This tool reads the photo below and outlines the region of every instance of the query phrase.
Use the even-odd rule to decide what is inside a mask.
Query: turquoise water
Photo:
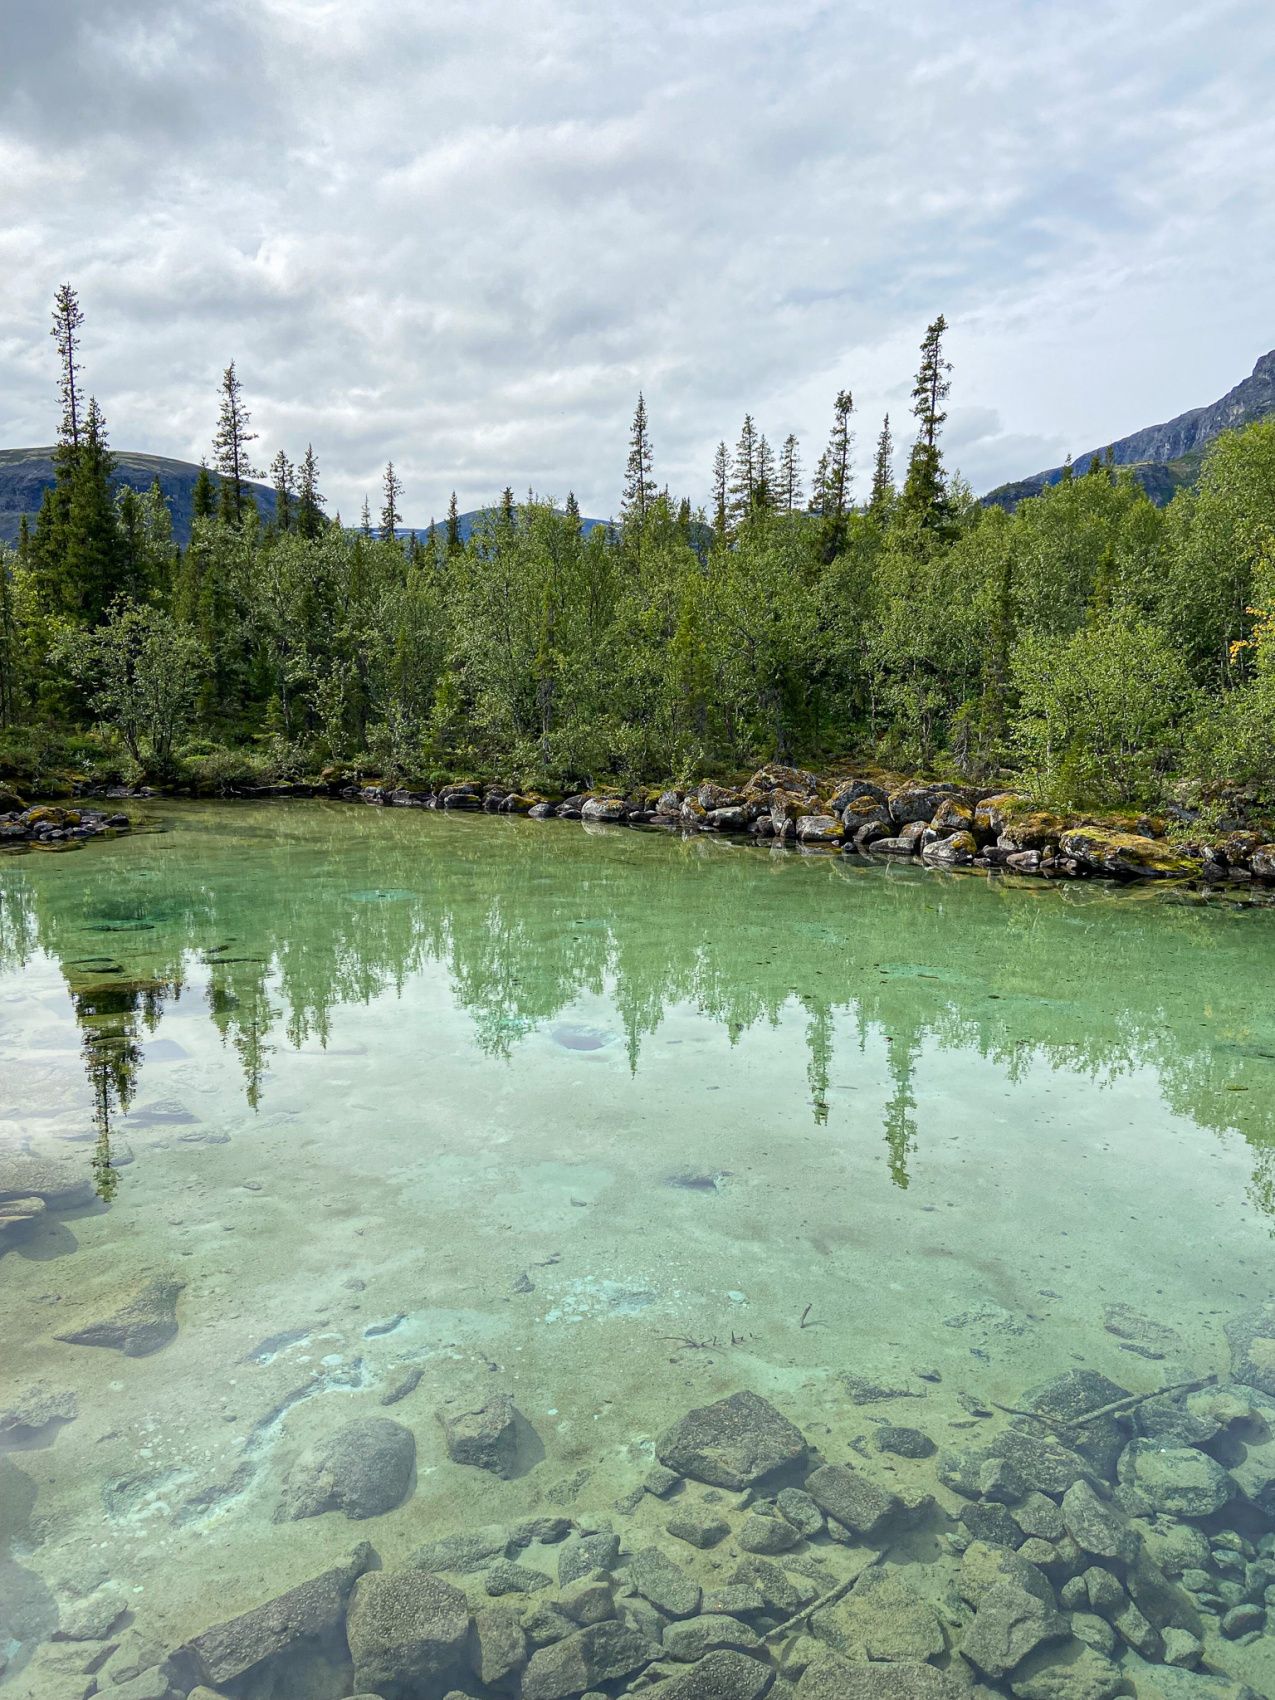
[[[60,1165],[62,1199],[0,1241],[1,1409],[42,1390],[76,1413],[0,1432],[0,1646],[15,1695],[85,1694],[114,1646],[163,1652],[335,1562],[366,1536],[389,1569],[439,1534],[551,1512],[646,1538],[670,1513],[655,1497],[616,1511],[652,1466],[655,1437],[686,1409],[746,1388],[771,1399],[828,1458],[854,1456],[953,1515],[962,1505],[926,1460],[877,1455],[870,1440],[880,1422],[915,1424],[944,1449],[991,1437],[1033,1384],[1081,1365],[1136,1393],[1230,1369],[1223,1323],[1271,1294],[1275,1127],[1274,912],[1186,893],[970,877],[629,829],[301,803],[166,806],[132,839],[0,860],[0,1157],[26,1152]],[[415,1478],[405,1502],[373,1517],[273,1521],[283,1481],[301,1450],[362,1415],[393,1417],[415,1435]],[[468,1408],[507,1391],[537,1436],[533,1461],[509,1480],[452,1462],[435,1410]],[[111,1316],[153,1280],[179,1282],[176,1336],[145,1356],[56,1338]],[[1206,1616],[1205,1658],[1266,1693],[1275,1690],[1271,1637],[1222,1638]],[[940,1534],[910,1561],[923,1592],[940,1598],[957,1557]],[[856,1404],[852,1376],[911,1397]],[[104,1622],[97,1639],[52,1640],[59,1623]],[[1161,1331],[1111,1331],[1117,1304]],[[389,1406],[381,1398],[419,1371],[416,1387]]]

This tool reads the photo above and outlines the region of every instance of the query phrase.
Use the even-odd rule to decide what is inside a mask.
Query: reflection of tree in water
[[[111,1131],[113,1113],[127,1111],[134,1097],[142,1056],[139,1027],[154,1032],[166,1001],[180,992],[177,981],[137,981],[114,977],[120,972],[117,964],[93,961],[67,966],[73,1006],[82,1037],[81,1048],[91,1093],[96,1137],[91,1164],[97,1193],[108,1202],[118,1189],[118,1175],[112,1165]]]
[[[20,963],[40,948],[59,961],[75,995],[104,1143],[113,1111],[128,1106],[137,1072],[139,1032],[180,988],[192,955],[206,966],[210,1015],[241,1063],[250,1102],[258,1103],[272,1043],[326,1043],[335,1009],[393,992],[434,961],[446,966],[453,999],[473,1017],[476,1043],[491,1056],[515,1062],[520,1046],[586,995],[608,1002],[635,1068],[670,1006],[682,1004],[723,1025],[732,1042],[757,1024],[804,1012],[813,1117],[826,1121],[835,1066],[868,1066],[891,1036],[886,1131],[891,1175],[903,1186],[925,1134],[915,1081],[934,1050],[975,1050],[1015,1082],[1045,1064],[1103,1083],[1151,1067],[1170,1108],[1219,1133],[1240,1132],[1258,1154],[1252,1197],[1269,1214],[1275,1205],[1275,1018],[1253,999],[1255,966],[1267,954],[1274,919],[1095,886],[1029,888],[858,866],[848,858],[824,858],[522,821],[447,818],[323,805],[235,806],[174,813],[175,833],[74,857],[76,879],[52,859],[32,872],[27,858],[0,866],[0,966]],[[105,980],[82,964],[107,930],[137,1001],[108,1020]]]

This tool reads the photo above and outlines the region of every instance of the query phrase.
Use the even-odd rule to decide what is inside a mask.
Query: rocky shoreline
[[[99,837],[110,839],[131,830],[131,819],[126,813],[76,806],[70,807],[54,804],[43,804],[27,807],[16,796],[12,800],[17,806],[0,813],[0,849],[8,847],[30,847],[52,850],[68,850],[77,848],[86,840]]]
[[[707,780],[688,787],[583,792],[557,799],[496,784],[460,782],[428,790],[340,782],[263,788],[252,796],[334,796],[368,805],[499,813],[746,837],[757,842],[949,869],[1003,870],[1043,878],[1167,879],[1219,883],[1275,882],[1275,844],[1261,830],[1239,826],[1211,838],[1168,839],[1164,823],[1142,817],[1130,831],[1092,820],[1070,820],[1035,807],[1025,795],[1001,787],[918,781],[892,784],[861,777],[822,778],[805,770],[768,763],[737,789]]]
[[[747,1389],[687,1411],[655,1439],[653,1466],[607,1517],[547,1514],[432,1536],[391,1570],[364,1539],[344,1562],[163,1653],[110,1588],[79,1603],[31,1670],[78,1700],[251,1700],[304,1694],[315,1700],[607,1700],[644,1693],[659,1700],[945,1700],[1261,1700],[1245,1650],[1265,1651],[1275,1580],[1275,1305],[1265,1303],[1228,1322],[1229,1378],[1210,1373],[1138,1393],[1093,1370],[1073,1367],[1024,1392],[1015,1408],[972,1410],[956,1445],[937,1443],[924,1428],[927,1369],[892,1387],[844,1374],[845,1404],[870,1433],[814,1440],[768,1399]],[[414,1496],[416,1439],[410,1426],[382,1415],[357,1417],[296,1458],[281,1491],[275,1521],[333,1514],[365,1525]],[[452,1466],[506,1479],[536,1465],[522,1457],[534,1433],[505,1393],[474,1410],[438,1409]],[[1170,1330],[1115,1304],[1105,1327],[1157,1362]],[[46,1401],[0,1414],[0,1427],[51,1420]],[[142,1348],[162,1350],[175,1324]]]

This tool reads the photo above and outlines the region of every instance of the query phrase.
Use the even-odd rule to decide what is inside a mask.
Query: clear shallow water
[[[0,1443],[0,1573],[14,1693],[53,1694],[83,1643],[32,1651],[80,1602],[111,1597],[160,1652],[333,1563],[364,1535],[391,1568],[427,1538],[541,1512],[607,1516],[651,1467],[654,1436],[685,1409],[746,1387],[767,1396],[837,1460],[882,1421],[916,1423],[944,1447],[987,1437],[1005,1419],[970,1415],[1078,1364],[1139,1392],[1228,1367],[1223,1321],[1270,1294],[1275,1131],[1274,915],[1155,891],[988,881],[627,830],[329,805],[165,807],[159,831],[73,853],[0,860],[0,1147],[76,1163],[103,1196],[48,1213],[0,1259],[0,1408],[34,1384],[75,1395],[77,1416]],[[414,1430],[417,1480],[405,1504],[375,1519],[272,1522],[283,1478],[299,1450],[356,1416],[387,1414]],[[449,1400],[464,1410],[496,1390],[510,1392],[543,1444],[544,1458],[511,1482],[451,1463],[433,1411]],[[110,1313],[149,1278],[181,1280],[176,1339],[142,1358],[54,1338]],[[1103,1324],[1118,1302],[1174,1331],[1162,1358],[1146,1359]],[[956,1510],[929,1460],[876,1459],[873,1467]],[[1271,1693],[1275,1667],[1266,1638],[1224,1651],[1228,1668]],[[862,1407],[848,1397],[847,1374],[924,1396]],[[668,1508],[647,1497],[631,1524],[657,1531]],[[385,1412],[380,1397],[417,1367],[420,1385]]]

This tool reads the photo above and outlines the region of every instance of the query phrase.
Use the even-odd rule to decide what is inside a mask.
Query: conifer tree
[[[512,488],[506,486],[501,495],[501,502],[500,517],[502,524],[511,529],[514,525],[515,519],[515,501]]]
[[[250,415],[243,401],[242,389],[233,360],[223,373],[218,427],[214,440],[216,464],[221,477],[221,517],[237,526],[242,526],[250,494],[244,490],[245,482],[256,476],[250,457],[249,446],[258,434],[250,429]]]
[[[851,459],[853,436],[849,424],[853,409],[853,399],[850,390],[838,391],[834,405],[834,420],[826,450],[820,459],[814,494],[818,504],[818,511],[827,519],[840,526],[848,513],[851,493]]]
[[[730,465],[726,442],[720,441],[715,452],[712,477],[713,493],[714,530],[718,543],[724,545],[729,539],[729,487]]]
[[[654,495],[653,460],[644,396],[640,391],[632,423],[621,511],[626,522],[635,523],[640,527],[645,520],[648,506]]]
[[[110,482],[115,465],[108,448],[105,420],[95,398],[90,396],[80,426],[80,443],[71,478],[60,568],[65,587],[65,605],[91,627],[101,623],[117,593],[124,588],[120,581],[121,558],[117,513]]]
[[[446,551],[449,558],[453,558],[462,551],[462,543],[457,496],[454,489],[450,495],[446,525]]]
[[[366,539],[371,539],[372,533],[369,500],[365,493],[362,506],[360,526],[361,535]]]
[[[945,317],[941,314],[928,328],[921,347],[921,362],[912,392],[913,412],[918,421],[918,436],[911,452],[903,496],[904,506],[921,517],[925,525],[941,525],[947,514],[946,476],[939,446],[941,428],[947,417],[942,405],[949,393],[951,364],[945,358],[942,339],[948,328]]]
[[[777,498],[784,511],[790,515],[799,510],[804,498],[798,438],[791,431],[786,438],[782,447],[779,464]]]
[[[76,355],[79,344],[78,333],[84,321],[76,293],[69,283],[65,283],[56,291],[51,332],[56,344],[61,371],[59,386],[63,409],[61,428],[61,441],[78,450],[80,439],[80,415]]]
[[[199,470],[192,492],[192,519],[211,519],[214,515],[216,503],[216,490],[206,462],[201,459]]]
[[[759,438],[757,453],[757,476],[752,505],[754,512],[767,511],[775,505],[778,474],[774,452],[764,434]]]
[[[569,529],[573,535],[578,537],[581,533],[581,515],[578,500],[573,491],[569,491],[565,503],[565,516]]]
[[[270,469],[275,497],[275,523],[278,531],[287,532],[293,527],[295,490],[295,470],[281,448],[272,460]]]
[[[300,468],[296,514],[296,527],[301,536],[312,541],[321,534],[324,524],[324,499],[318,488],[318,474],[317,461],[311,444],[307,444],[307,449]]]
[[[746,414],[736,448],[729,487],[729,511],[732,522],[737,524],[747,519],[753,508],[756,496],[759,471],[758,456],[758,434],[751,414]]]
[[[895,492],[893,473],[893,441],[889,414],[886,413],[876,447],[868,511],[874,516],[880,518],[886,515],[893,503]]]
[[[383,479],[383,497],[379,536],[382,541],[393,542],[401,519],[400,501],[402,494],[402,485],[396,474],[392,460],[387,463]]]

